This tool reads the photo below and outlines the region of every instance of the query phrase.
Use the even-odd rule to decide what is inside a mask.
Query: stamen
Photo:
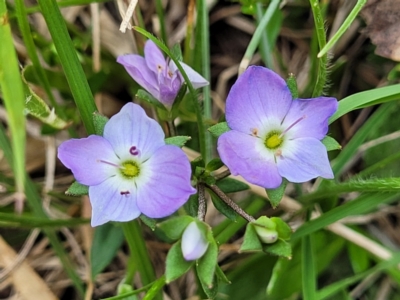
[[[281,149],[277,149],[275,152],[275,156],[278,157],[282,155],[282,150]]]
[[[132,146],[129,151],[131,155],[135,156],[139,155],[140,152],[139,151],[136,146]]]
[[[130,194],[130,192],[128,191],[121,191],[120,193],[121,195],[125,195],[126,196]]]
[[[252,135],[257,137],[258,135],[258,129],[256,128],[251,128]]]
[[[120,169],[122,167],[113,163],[101,160],[97,160],[97,162],[104,163],[115,167]]]
[[[280,134],[279,138],[280,136],[280,138],[292,128],[301,121],[307,117],[308,116],[304,115],[301,117],[292,124]]]

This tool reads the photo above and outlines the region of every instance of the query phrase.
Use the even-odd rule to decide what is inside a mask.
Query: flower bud
[[[184,259],[188,261],[196,260],[203,256],[207,249],[209,244],[195,222],[193,220],[186,228],[183,232],[181,246]]]
[[[276,230],[276,224],[270,219],[264,216],[263,216],[258,219],[254,222],[254,227],[259,238],[262,242],[267,244],[271,244],[277,241],[278,239],[278,233]]]

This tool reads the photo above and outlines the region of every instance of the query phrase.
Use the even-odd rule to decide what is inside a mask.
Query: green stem
[[[253,55],[257,48],[260,43],[261,38],[265,30],[265,28],[270,21],[274,13],[279,7],[280,0],[272,0],[267,9],[264,15],[261,19],[253,36],[249,44],[242,60],[239,67],[239,74],[243,73],[249,64]]]
[[[268,39],[267,34],[269,33],[265,30],[263,31],[261,35],[260,48],[260,53],[263,60],[266,66],[266,67],[271,68],[273,67],[273,64],[271,52],[271,45],[268,44]],[[257,3],[256,6],[256,18],[258,23],[261,21],[264,13],[263,6],[261,3]]]
[[[200,41],[200,45],[196,44],[197,48],[201,49],[201,73],[205,79],[209,82],[211,77],[210,72],[210,56],[209,33],[209,19],[207,5],[207,0],[197,0],[197,6],[198,16],[196,29],[198,34],[200,35],[200,39],[196,39],[196,41]],[[206,120],[212,120],[212,109],[210,91],[210,85],[206,85],[208,86],[203,87],[203,115]],[[211,134],[207,131],[205,134],[205,151],[203,159],[206,164],[211,160],[213,152],[213,142]]]
[[[312,235],[307,235],[302,238],[302,282],[303,290],[302,288],[303,296],[303,300],[313,300],[317,299],[316,296],[316,281],[315,262],[312,244]]]
[[[140,274],[141,280],[143,285],[146,285],[154,281],[155,281],[156,277],[148,251],[138,221],[134,220],[135,221],[126,222],[122,223],[122,227],[130,250],[130,256],[125,283],[132,284],[133,276],[137,270]],[[156,299],[162,299],[161,294]]]
[[[164,13],[164,9],[162,5],[162,1],[160,0],[156,0],[156,11],[159,19],[160,27],[161,38],[164,42],[164,43],[168,45],[167,33],[166,33]]]
[[[350,26],[357,16],[365,4],[366,4],[367,0],[358,0],[355,6],[338,30],[326,45],[322,48],[318,54],[318,58],[319,58],[327,54],[327,52],[331,49]]]
[[[61,62],[63,68],[74,99],[88,134],[94,134],[95,132],[92,115],[97,109],[89,86],[81,64],[79,61],[77,54],[67,30],[67,28],[56,1],[54,0],[38,0],[44,18],[48,27]]]
[[[310,0],[310,2],[314,18],[315,26],[319,47],[321,50],[326,44],[326,38],[324,25],[324,21],[319,2],[318,0]],[[316,97],[321,95],[326,81],[327,73],[327,53],[319,58],[318,74],[315,86],[311,97]]]

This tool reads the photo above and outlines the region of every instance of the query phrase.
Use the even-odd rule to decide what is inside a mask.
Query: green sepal
[[[203,168],[205,167],[205,163],[201,156],[200,156],[196,158],[190,163],[191,165],[192,172],[194,175],[198,167],[202,167]]]
[[[95,134],[101,136],[103,136],[104,130],[104,128],[109,119],[105,116],[104,116],[97,112],[96,112],[94,113],[93,114],[93,122],[95,130]]]
[[[199,202],[198,201],[198,195],[197,193],[195,194],[190,196],[188,201],[184,204],[184,208],[187,213],[191,216],[193,217],[197,217],[198,213]]]
[[[215,272],[217,278],[221,281],[227,284],[231,284],[231,282],[227,277],[223,271],[217,263],[216,267]]]
[[[135,97],[141,100],[143,100],[147,102],[151,105],[162,110],[167,111],[167,108],[159,101],[146,91],[141,89],[140,88],[137,92]]]
[[[286,81],[288,87],[291,93],[293,99],[297,99],[299,97],[297,83],[295,75],[292,73],[290,73],[289,76]]]
[[[236,222],[237,218],[237,213],[228,205],[216,195],[213,191],[209,190],[208,192],[211,197],[211,199],[216,209],[228,218],[234,222]]]
[[[206,166],[206,170],[210,172],[217,170],[223,166],[224,164],[220,158],[213,158]]]
[[[221,122],[208,128],[208,130],[213,136],[218,138],[220,136],[224,133],[229,131],[231,130],[228,125],[227,122]]]
[[[215,299],[218,293],[218,281],[216,277],[214,275],[212,283],[210,287],[206,285],[203,281],[200,280],[201,285],[204,292],[207,296],[207,299]]]
[[[216,180],[214,176],[209,175],[209,172],[205,171],[201,177],[202,181],[206,183],[208,185],[214,185],[216,184]]]
[[[180,104],[184,98],[187,92],[187,84],[184,82],[183,82],[172,105],[172,109],[173,115],[178,113],[178,109]]]
[[[167,255],[166,262],[166,272],[165,270],[166,282],[169,283],[178,278],[184,274],[194,265],[195,261],[186,261],[183,256],[181,246],[181,242],[180,240],[172,246]]]
[[[272,244],[263,244],[263,251],[266,253],[278,256],[281,256],[286,258],[291,259],[292,255],[292,251],[290,243],[280,239],[277,239],[279,240]]]
[[[157,223],[155,219],[150,218],[145,215],[141,214],[139,217],[142,222],[146,225],[153,231],[156,229],[157,225]]]
[[[175,137],[170,137],[165,139],[166,146],[167,145],[173,145],[177,146],[181,148],[182,147],[186,144],[187,141],[191,140],[191,137],[189,136],[173,136]]]
[[[204,223],[200,222],[196,222],[198,226],[201,231],[207,229],[206,238],[209,243],[207,250],[203,256],[197,261],[196,266],[197,274],[201,283],[209,288],[212,288],[213,280],[215,272],[215,268],[218,262],[217,263],[218,250],[218,246],[213,237],[212,232],[210,227]]]
[[[280,239],[285,240],[289,240],[291,236],[292,232],[292,230],[290,226],[280,218],[278,217],[274,217],[270,218],[270,220],[277,225],[275,229],[278,233],[279,240]]]
[[[196,178],[200,178],[205,179],[207,177],[211,177],[204,167],[200,166],[196,166],[196,167],[193,173]]]
[[[327,151],[337,150],[341,150],[342,148],[342,146],[333,138],[329,136],[325,136],[321,141],[325,147],[326,147]]]
[[[79,196],[88,195],[88,186],[81,184],[76,181],[71,184],[71,185],[67,190],[65,193],[66,195]]]
[[[263,248],[263,246],[252,223],[248,223],[246,227],[246,229],[243,242],[239,250],[239,252],[250,251],[261,251]]]
[[[171,218],[163,222],[157,224],[157,228],[163,231],[163,232],[166,236],[168,238],[174,241],[180,239],[185,229],[190,223],[194,221],[194,218],[186,215],[187,216],[180,216]]]
[[[216,185],[225,193],[232,193],[247,190],[249,189],[249,186],[247,184],[232,178],[224,178],[218,181],[217,181]]]
[[[133,292],[133,288],[131,284],[124,283],[124,281],[122,281],[118,286],[117,291],[117,295],[121,295],[126,294],[128,293]]]
[[[266,192],[268,196],[268,198],[273,208],[275,208],[278,206],[284,195],[285,191],[288,182],[284,177],[281,184],[278,188],[272,189],[266,189]]]

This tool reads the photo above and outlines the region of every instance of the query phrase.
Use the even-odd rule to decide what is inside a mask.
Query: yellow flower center
[[[136,177],[140,174],[140,169],[135,161],[128,161],[123,163],[122,162],[121,174],[125,177],[129,179]]]
[[[281,136],[281,133],[276,131],[272,131],[266,136],[264,144],[269,149],[275,149],[282,145],[283,140]]]

